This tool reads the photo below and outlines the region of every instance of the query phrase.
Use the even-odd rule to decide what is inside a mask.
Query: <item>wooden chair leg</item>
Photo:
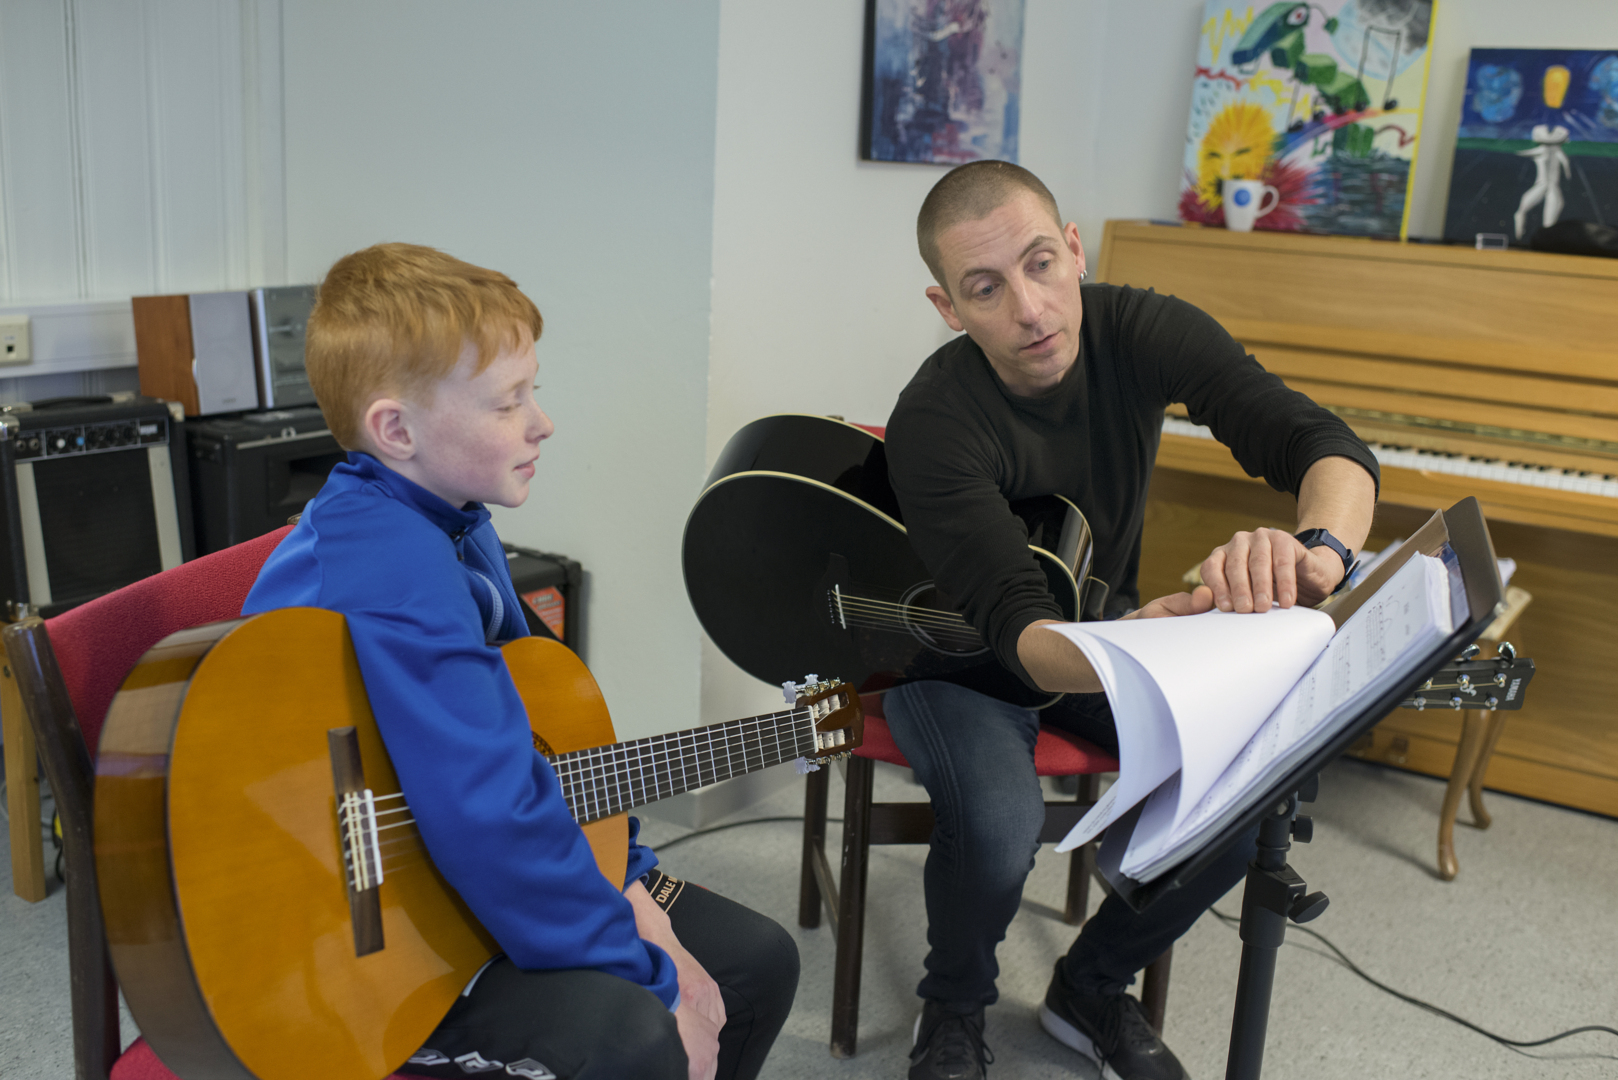
[[[1483,744],[1485,732],[1485,714],[1474,710],[1465,710],[1462,715],[1462,733],[1441,809],[1438,842],[1438,872],[1441,879],[1446,881],[1453,880],[1458,872],[1458,865],[1454,851],[1453,838],[1454,825],[1462,795],[1468,788]]]
[[[863,918],[865,901],[874,770],[872,760],[853,755],[847,760],[842,862],[838,885],[838,909],[830,1051],[837,1058],[853,1057],[856,1051],[863,939]]]
[[[1088,893],[1092,876],[1096,871],[1097,845],[1092,842],[1074,851],[1071,857],[1063,919],[1069,925],[1081,925],[1087,915]],[[1099,797],[1100,776],[1095,773],[1079,776],[1076,803],[1093,805]]]
[[[8,663],[0,675],[0,737],[3,737],[11,861],[14,894],[27,901],[36,902],[46,899],[47,891],[44,868],[37,752],[34,733],[26,715]]]
[[[803,848],[800,883],[800,900],[799,925],[805,928],[814,928],[820,925],[822,902],[820,886],[815,873],[817,854],[823,858],[827,814],[828,770],[823,767],[806,775]]]
[[[1469,798],[1474,826],[1480,829],[1487,829],[1493,821],[1483,804],[1483,792],[1485,776],[1496,745],[1505,727],[1507,713],[1496,711],[1489,714],[1487,732],[1473,769],[1468,787]]]
[[[1173,950],[1172,946],[1145,968],[1141,992],[1141,1003],[1146,1016],[1153,1029],[1161,1036],[1163,1030]]]

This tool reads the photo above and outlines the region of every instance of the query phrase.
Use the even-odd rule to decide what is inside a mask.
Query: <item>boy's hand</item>
[[[681,1040],[687,1055],[689,1080],[712,1080],[716,1077],[719,1046],[718,1037],[721,1024],[716,1024],[710,1016],[685,1000],[682,979],[682,1001],[675,1014]]]
[[[654,902],[642,883],[637,881],[623,891],[634,909],[639,936],[663,949],[675,963],[678,978],[680,1001],[675,1017],[688,1059],[690,1080],[712,1080],[717,1071],[718,1035],[726,1020],[725,1008],[717,985],[701,965],[678,941],[666,913]]]

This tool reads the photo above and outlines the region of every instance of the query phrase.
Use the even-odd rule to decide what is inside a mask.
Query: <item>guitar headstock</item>
[[[796,709],[807,709],[814,724],[815,754],[806,756],[806,761],[818,766],[850,752],[862,743],[864,716],[858,693],[852,685],[838,680],[821,680],[817,675],[808,675],[802,683],[782,683],[784,698]]]
[[[1459,660],[1442,668],[1414,691],[1410,697],[1400,703],[1400,707],[1417,709],[1438,708],[1488,710],[1514,710],[1522,707],[1526,687],[1536,670],[1532,659],[1518,657],[1509,643],[1502,643],[1497,658],[1475,659],[1476,646],[1469,647]]]

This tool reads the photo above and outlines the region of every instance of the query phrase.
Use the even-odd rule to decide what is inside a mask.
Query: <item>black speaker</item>
[[[152,399],[120,395],[115,398],[76,398],[16,404],[0,408],[0,495],[5,521],[0,533],[0,600],[11,618],[33,609],[48,617],[145,577],[176,566],[194,554],[182,423],[178,407]]]
[[[507,543],[504,547],[513,584],[522,603],[525,620],[532,635],[554,637],[583,658],[584,606],[582,600],[583,572],[580,563],[565,556],[545,553]]]
[[[187,424],[192,498],[197,524],[197,550],[204,555],[270,532],[286,524],[319,491],[331,469],[347,456],[329,431],[318,407],[248,413],[238,418],[195,421]]]

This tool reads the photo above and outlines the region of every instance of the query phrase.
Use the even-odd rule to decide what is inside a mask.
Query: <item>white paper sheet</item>
[[[1390,680],[1408,676],[1416,663],[1453,631],[1449,574],[1439,559],[1417,554],[1350,618],[1217,779],[1177,823],[1166,828],[1161,824],[1169,816],[1162,804],[1185,799],[1164,789],[1149,798],[1120,867],[1125,874],[1142,881],[1175,863],[1219,828],[1247,791],[1273,779],[1311,753],[1335,730],[1331,722],[1357,712]],[[1141,825],[1157,826],[1144,833]]]
[[[1118,721],[1120,779],[1057,847],[1062,852],[1084,843],[1167,781],[1178,793],[1168,823],[1187,815],[1333,635],[1332,619],[1310,608],[1274,608],[1262,614],[1207,613],[1195,616],[1050,626],[1078,646],[1096,669]]]

